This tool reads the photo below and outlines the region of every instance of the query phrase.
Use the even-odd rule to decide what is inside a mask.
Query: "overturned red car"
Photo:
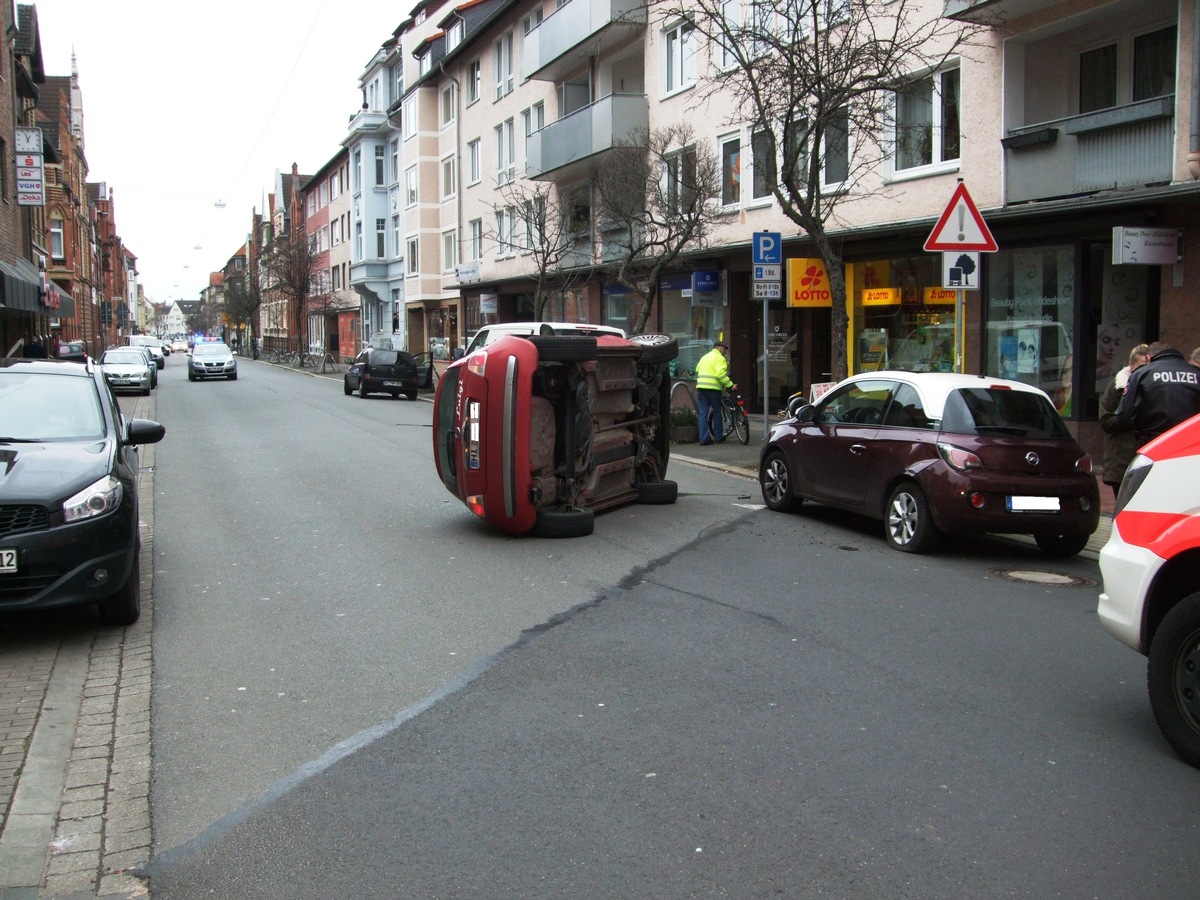
[[[445,486],[477,515],[503,531],[553,537],[583,536],[593,532],[595,512],[631,502],[666,504],[677,500],[677,484],[665,478],[669,456],[670,363],[679,352],[676,338],[662,333],[630,337],[561,335],[506,336],[476,350],[451,365],[438,383],[434,406],[433,435],[436,467]]]

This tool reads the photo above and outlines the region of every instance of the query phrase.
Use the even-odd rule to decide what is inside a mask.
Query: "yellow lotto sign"
[[[872,288],[861,291],[861,301],[863,306],[876,306],[897,305],[901,303],[901,290],[897,288]]]
[[[830,290],[829,279],[823,261],[818,258],[793,258],[787,260],[787,306],[793,308],[832,307],[832,294]]]
[[[924,301],[925,305],[952,305],[956,303],[958,291],[954,289],[950,289],[937,287],[924,288]]]

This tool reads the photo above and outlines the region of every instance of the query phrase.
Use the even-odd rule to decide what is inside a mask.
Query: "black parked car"
[[[140,468],[136,445],[161,441],[166,430],[156,422],[140,419],[126,420],[99,369],[92,363],[9,359],[0,359],[0,612],[96,603],[103,625],[129,625],[140,615],[140,590],[137,476]]]
[[[404,351],[368,348],[361,351],[348,368],[344,376],[344,393],[348,396],[356,391],[362,399],[373,393],[387,393],[397,400],[402,394],[412,401],[417,398],[419,385],[418,368],[412,355]]]

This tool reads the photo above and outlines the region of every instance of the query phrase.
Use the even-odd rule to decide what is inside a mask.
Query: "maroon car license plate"
[[[1040,513],[1060,511],[1059,497],[1019,496],[1009,495],[1007,499],[1007,507],[1010,512],[1036,512]]]
[[[14,548],[0,548],[0,573],[16,573],[18,570],[17,561],[17,550]]]

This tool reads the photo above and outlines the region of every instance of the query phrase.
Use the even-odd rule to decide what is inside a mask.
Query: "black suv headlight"
[[[64,522],[68,524],[111,512],[118,508],[123,497],[123,486],[117,478],[108,475],[71,497],[63,503]]]

